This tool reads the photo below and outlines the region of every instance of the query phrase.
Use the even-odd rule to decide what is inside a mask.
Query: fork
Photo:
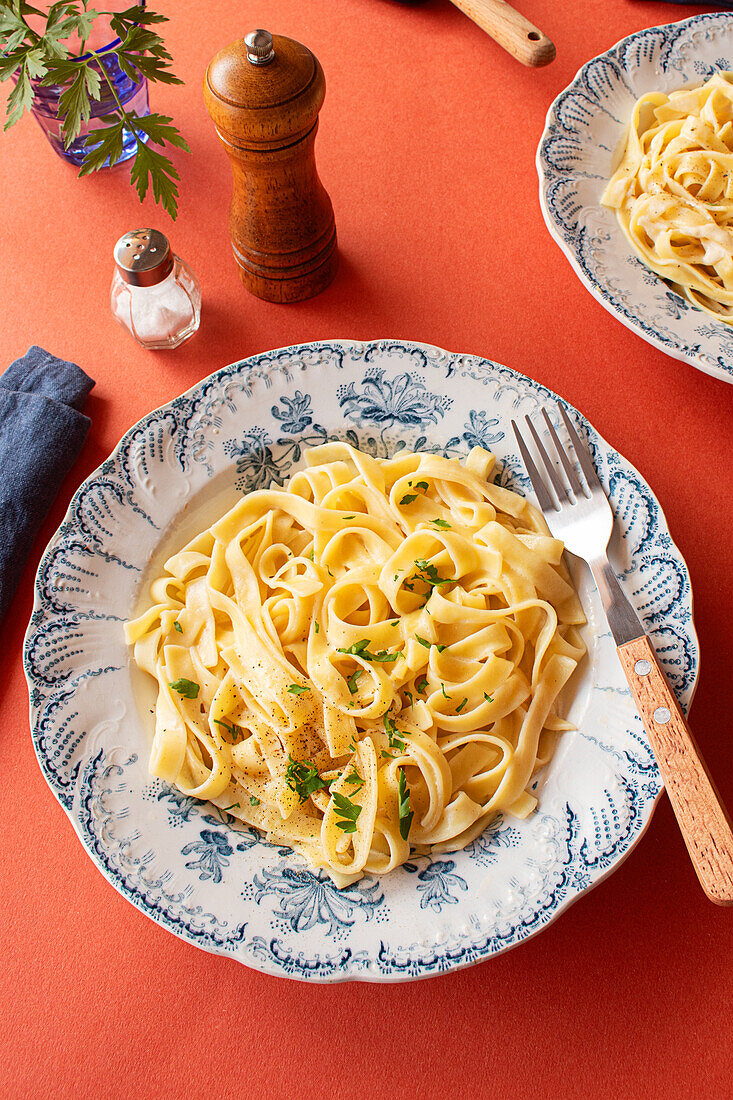
[[[613,526],[613,513],[590,456],[580,439],[563,405],[556,403],[583,476],[581,480],[544,407],[542,411],[547,429],[567,481],[566,485],[529,416],[524,419],[547,474],[544,480],[514,419],[512,425],[534,492],[553,537],[562,540],[567,550],[587,562],[597,586],[621,664],[646,731],[694,868],[707,898],[721,905],[733,905],[733,826],[639,618],[622,591],[606,554]]]

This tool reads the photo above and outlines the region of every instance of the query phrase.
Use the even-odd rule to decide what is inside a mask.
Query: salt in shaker
[[[201,292],[199,284],[189,267],[176,255],[172,253],[169,242],[163,233],[151,228],[142,228],[127,233],[119,239],[113,251],[116,265],[111,288],[111,309],[116,318],[142,346],[151,349],[176,348],[198,330],[200,322]]]

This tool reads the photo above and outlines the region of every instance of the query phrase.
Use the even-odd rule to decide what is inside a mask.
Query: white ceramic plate
[[[311,873],[288,848],[272,846],[216,808],[185,797],[147,774],[153,688],[131,665],[121,625],[145,599],[151,570],[242,493],[287,477],[302,460],[302,448],[337,436],[381,456],[405,446],[462,456],[476,443],[493,450],[501,460],[500,482],[526,492],[528,488],[508,423],[555,397],[537,383],[491,361],[401,342],[352,343],[337,341],[284,349],[228,366],[142,420],[126,434],[112,455],[79,489],[39,568],[34,609],[25,644],[33,736],[40,766],[94,863],[122,894],[154,920],[191,943],[268,972],[306,980],[402,980],[464,966],[506,949],[538,931],[620,862],[645,830],[662,784],[585,570],[577,567],[577,581],[588,619],[588,658],[577,671],[570,714],[579,730],[566,734],[539,784],[539,811],[527,820],[500,820],[465,851],[431,861],[423,856],[382,879],[369,877],[339,892],[325,875]],[[683,705],[690,703],[698,662],[687,570],[667,531],[659,505],[640,475],[570,408],[581,435],[587,439],[618,518],[612,556],[623,586],[639,611]]]
[[[600,206],[601,195],[616,165],[614,155],[624,135],[636,99],[654,89],[666,92],[705,81],[715,71],[733,69],[733,19],[729,13],[702,14],[680,22],[646,29],[625,38],[606,53],[589,61],[550,107],[537,154],[541,207],[547,226],[584,285],[599,302],[629,328],[665,352],[727,382],[733,382],[733,327],[714,320],[681,297],[633,255],[612,211]]]

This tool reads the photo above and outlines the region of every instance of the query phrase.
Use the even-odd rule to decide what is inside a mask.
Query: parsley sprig
[[[354,833],[356,830],[356,824],[361,811],[362,807],[354,803],[344,795],[334,792],[332,796],[338,817],[335,825],[346,833]]]
[[[369,652],[370,639],[362,639],[347,648],[337,648],[337,652],[347,655],[357,656],[367,661],[379,663],[391,663],[397,660],[401,653],[390,653],[385,650],[375,653]]]
[[[244,737],[244,731],[238,726],[232,723],[229,723],[223,720],[214,719],[214,724],[221,726],[230,736],[233,744],[237,743],[239,739]]]
[[[92,104],[106,97],[113,105],[108,112],[96,118],[101,124],[82,140],[87,151],[78,174],[84,176],[120,159],[126,132],[133,135],[137,149],[131,163],[131,180],[142,202],[150,188],[154,197],[174,219],[177,213],[179,173],[169,158],[150,145],[176,147],[189,152],[189,146],[169,116],[157,113],[142,116],[122,105],[111,72],[115,61],[124,74],[136,82],[145,76],[148,81],[179,85],[183,82],[169,70],[173,59],[153,26],[167,22],[167,17],[137,4],[121,12],[88,9],[89,0],[60,0],[44,12],[23,0],[0,0],[0,81],[16,78],[7,101],[5,130],[15,124],[34,104],[33,81],[62,88],[58,111],[66,149],[76,140],[92,114]],[[93,53],[85,53],[85,44],[97,17],[109,17],[111,32],[119,41]],[[46,24],[35,30],[26,17],[46,17]],[[76,36],[80,42],[79,54],[72,53],[68,40]]]
[[[200,686],[189,679],[182,677],[173,682],[168,683],[170,687],[184,697],[190,699],[195,699],[198,697]]]
[[[414,812],[410,810],[410,794],[407,785],[404,770],[400,769],[400,775],[398,787],[398,806],[399,828],[402,839],[407,840],[414,815]]]
[[[320,776],[316,767],[312,762],[295,760],[289,755],[285,776],[287,786],[299,796],[301,802],[305,802],[315,791],[327,787],[327,783]]]
[[[418,578],[431,588],[438,587],[449,584],[454,583],[453,579],[449,578],[442,578],[439,574],[436,566],[424,559],[417,559],[414,563],[419,572]]]
[[[364,781],[354,766],[352,766],[351,772],[344,777],[346,783],[350,786],[354,787],[354,794],[364,786]]]

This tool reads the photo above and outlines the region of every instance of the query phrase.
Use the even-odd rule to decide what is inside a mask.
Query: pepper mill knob
[[[319,112],[325,96],[325,80],[322,68],[311,51],[295,40],[259,29],[219,51],[211,61],[204,76],[204,102],[232,165],[233,193],[229,214],[229,226],[234,256],[246,289],[262,299],[278,302],[294,302],[314,296],[330,284],[337,268],[336,231],[331,201],[317,174],[314,147]]]
[[[247,34],[244,39],[247,50],[247,58],[252,64],[261,65],[269,63],[275,56],[272,35],[267,30],[259,29]]]

